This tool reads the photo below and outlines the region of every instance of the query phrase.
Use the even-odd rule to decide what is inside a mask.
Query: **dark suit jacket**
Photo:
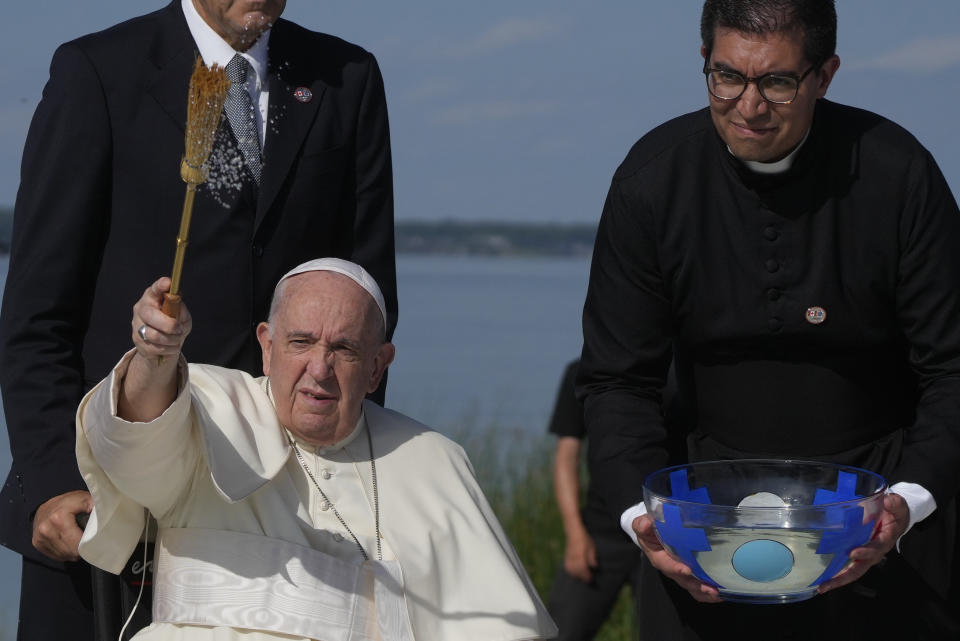
[[[170,272],[184,194],[178,166],[184,150],[187,87],[196,52],[178,0],[166,8],[61,46],[54,55],[49,79],[26,141],[15,214],[12,254],[0,320],[0,379],[14,462],[0,499],[0,543],[39,560],[46,560],[30,546],[30,516],[42,502],[56,495],[85,487],[78,473],[74,453],[74,414],[82,393],[105,374],[131,345],[130,308],[148,284]],[[261,364],[253,329],[266,316],[274,285],[288,268],[312,258],[334,255],[365,265],[384,291],[392,332],[397,312],[394,255],[392,180],[387,116],[382,80],[373,56],[356,46],[279,19],[271,31],[269,58],[269,119],[263,153],[265,165],[259,193],[251,185],[215,193],[205,186],[198,191],[181,287],[195,324],[184,350],[188,360],[237,367],[259,375]],[[293,92],[308,87],[313,99],[302,103]]]

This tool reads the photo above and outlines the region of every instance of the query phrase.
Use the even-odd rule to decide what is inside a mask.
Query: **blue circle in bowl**
[[[784,577],[791,571],[794,565],[794,556],[790,549],[777,541],[766,539],[755,539],[744,544],[737,549],[732,558],[733,567],[738,574],[746,579],[758,582],[770,582]]]

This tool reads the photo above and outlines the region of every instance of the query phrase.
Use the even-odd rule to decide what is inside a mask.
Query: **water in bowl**
[[[721,598],[729,601],[759,603],[784,603],[808,599],[816,594],[816,586],[812,585],[822,574],[834,556],[816,554],[822,531],[716,527],[705,529],[712,550],[698,552],[696,557],[703,570],[718,583]]]

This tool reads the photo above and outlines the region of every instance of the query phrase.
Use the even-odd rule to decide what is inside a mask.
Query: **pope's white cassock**
[[[265,379],[218,367],[180,363],[180,389],[173,405],[151,423],[130,423],[117,417],[118,391],[133,351],[83,401],[78,411],[77,452],[80,469],[96,504],[79,547],[82,558],[115,574],[122,569],[144,530],[145,508],[158,520],[154,582],[153,624],[134,637],[140,641],[311,639],[323,641],[455,641],[551,638],[557,631],[476,482],[468,457],[458,445],[411,419],[366,401],[356,429],[346,439],[324,449],[298,443],[305,465],[328,498],[324,499],[294,454],[288,433],[278,421]],[[379,514],[382,561],[377,561],[375,520]],[[374,453],[376,481],[370,461],[370,444]],[[358,542],[372,559],[364,563]]]

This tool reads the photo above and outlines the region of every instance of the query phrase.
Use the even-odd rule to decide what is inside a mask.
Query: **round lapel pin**
[[[296,88],[293,93],[295,98],[302,103],[307,103],[312,100],[313,94],[311,90],[306,87],[302,86]]]
[[[808,307],[805,313],[805,318],[808,323],[816,325],[822,324],[826,318],[826,313],[825,309],[819,306]]]

